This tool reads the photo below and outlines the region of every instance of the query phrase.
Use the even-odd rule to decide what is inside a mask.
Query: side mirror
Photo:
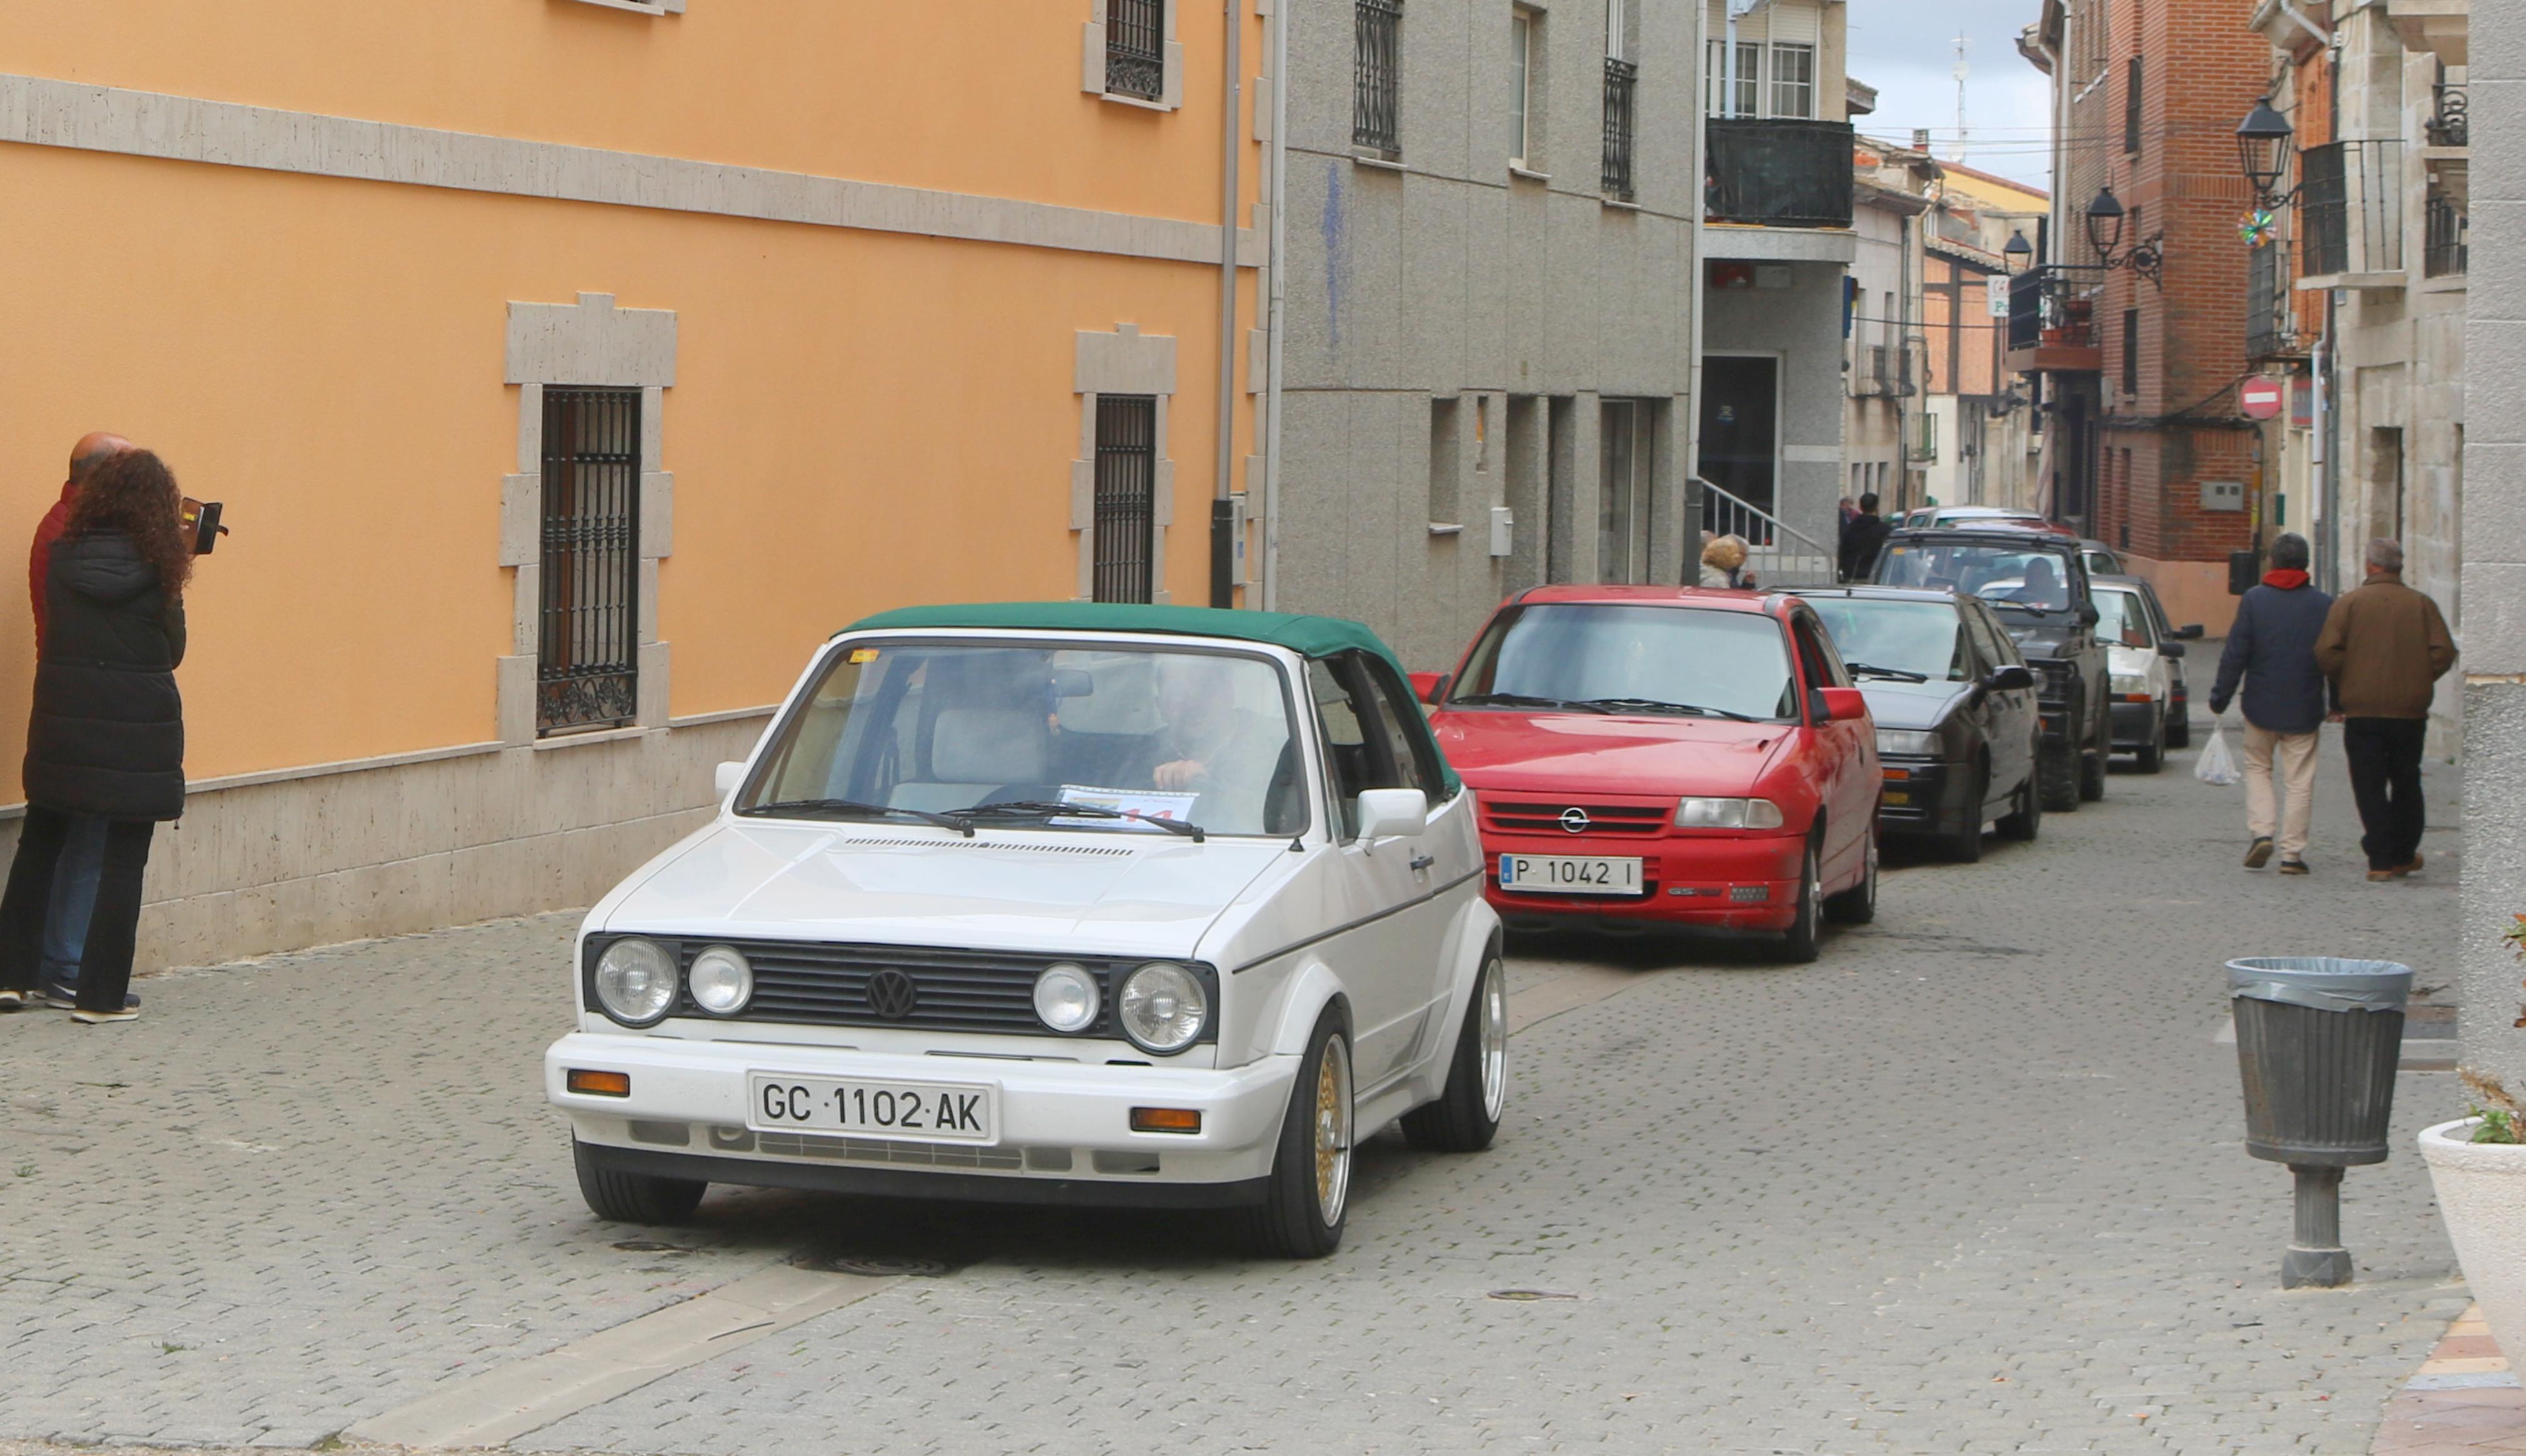
[[[742,784],[746,765],[742,762],[722,762],[716,765],[714,776],[715,796],[724,800]]]
[[[2034,689],[2038,684],[2031,669],[2022,665],[2006,665],[1996,670],[1986,678],[1984,684],[1987,689],[1995,691],[2021,690]]]
[[[2083,625],[2093,628],[2100,622],[2100,612],[2091,601],[2080,605],[2078,609],[2078,619]]]
[[[1421,672],[1409,674],[1409,681],[1418,700],[1426,704],[1439,704],[1443,697],[1450,680],[1450,675]]]
[[[2176,639],[2187,640],[2199,640],[2205,635],[2205,629],[2202,624],[2194,624],[2172,629],[2169,635]]]
[[[2181,641],[2167,640],[2160,643],[2158,649],[2161,656],[2170,659],[2183,659],[2187,654],[2187,647]]]
[[[1819,721],[1862,722],[1868,718],[1868,711],[1864,697],[1860,689],[1845,687],[1826,687],[1821,689]]]
[[[1399,836],[1417,838],[1425,831],[1428,814],[1427,797],[1421,789],[1393,788],[1362,790],[1358,798],[1359,837],[1365,840]]]

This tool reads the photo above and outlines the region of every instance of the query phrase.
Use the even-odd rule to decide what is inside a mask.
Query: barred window
[[[1106,0],[1106,90],[1152,101],[1162,99],[1164,88],[1163,27],[1165,0]]]
[[[637,389],[547,387],[543,390],[538,654],[536,668],[536,720],[538,735],[630,724],[636,716],[636,593],[641,392]]]
[[[1354,109],[1353,144],[1390,156],[1399,153],[1399,29],[1402,11],[1399,0],[1355,0]]]
[[[1092,539],[1092,584],[1095,601],[1146,603],[1153,601],[1155,469],[1155,398],[1149,395],[1098,395],[1096,403],[1096,446]]]

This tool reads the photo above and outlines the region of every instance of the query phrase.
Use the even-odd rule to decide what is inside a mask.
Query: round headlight
[[[644,1026],[662,1019],[673,1005],[677,986],[675,960],[656,942],[632,936],[612,943],[601,953],[593,979],[596,997],[603,1010],[616,1021],[632,1026]]]
[[[754,986],[750,965],[740,952],[729,946],[712,946],[697,954],[687,975],[687,984],[693,1000],[704,1012],[727,1017],[741,1012],[750,1001]]]
[[[1101,999],[1096,981],[1083,967],[1063,962],[1046,968],[1036,980],[1033,999],[1036,1011],[1043,1024],[1054,1030],[1066,1033],[1081,1032],[1095,1022]]]
[[[1207,995],[1200,980],[1181,966],[1155,961],[1136,969],[1123,982],[1117,998],[1118,1019],[1129,1039],[1146,1051],[1164,1054],[1183,1050],[1197,1038],[1208,1017]]]

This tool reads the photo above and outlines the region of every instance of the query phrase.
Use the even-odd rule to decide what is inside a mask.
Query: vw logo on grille
[[[1591,827],[1591,820],[1585,809],[1574,806],[1563,810],[1559,817],[1559,824],[1566,831],[1574,834],[1586,831]]]
[[[870,1009],[881,1018],[890,1021],[900,1021],[910,1016],[919,1006],[918,986],[909,975],[898,969],[884,968],[870,978],[865,993]]]

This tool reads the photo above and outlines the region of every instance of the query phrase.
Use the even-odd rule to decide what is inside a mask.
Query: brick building
[[[2238,221],[2253,201],[2239,164],[2234,128],[2269,84],[2271,48],[2248,27],[2254,0],[2049,0],[2020,48],[2051,77],[2056,122],[2054,208],[2042,264],[2021,279],[2011,317],[2010,367],[2039,376],[2043,407],[2040,498],[2053,517],[2123,551],[2135,570],[2154,580],[2175,619],[2223,628],[2234,609],[2226,590],[2227,555],[2254,544],[2258,436],[2238,415],[2235,390],[2245,376],[2246,299]]]

